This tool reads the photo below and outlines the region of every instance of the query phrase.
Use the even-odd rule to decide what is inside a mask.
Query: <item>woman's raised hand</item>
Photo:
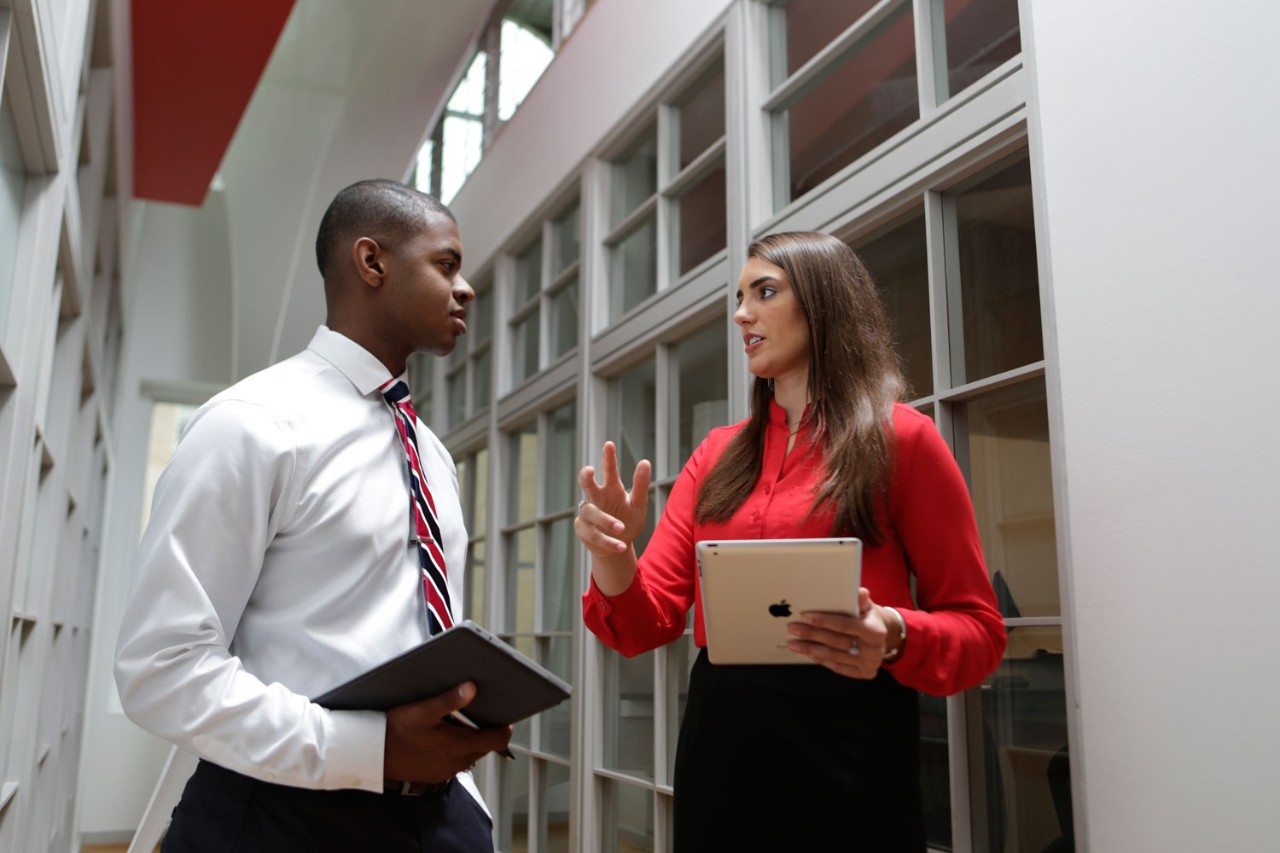
[[[601,470],[602,484],[598,486],[595,480],[595,469],[591,466],[584,466],[579,473],[579,484],[585,496],[574,523],[575,533],[593,555],[600,558],[617,557],[625,553],[644,530],[647,513],[648,491],[651,475],[651,466],[649,460],[639,460],[634,472],[631,489],[626,488],[620,478],[616,448],[611,441],[603,445]]]

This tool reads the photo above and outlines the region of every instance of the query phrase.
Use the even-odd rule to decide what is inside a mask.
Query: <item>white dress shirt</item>
[[[121,700],[129,717],[146,729],[224,767],[258,779],[306,788],[383,790],[385,713],[326,710],[308,700],[427,639],[428,631],[419,556],[411,540],[411,516],[405,456],[390,409],[377,390],[391,375],[371,353],[322,325],[304,352],[247,378],[211,399],[194,414],[156,487],[151,517],[139,549],[138,573],[123,618],[114,667]],[[454,614],[462,614],[466,540],[454,463],[435,435],[419,422],[417,431],[421,462],[438,511]],[[481,801],[469,773],[458,778]]]

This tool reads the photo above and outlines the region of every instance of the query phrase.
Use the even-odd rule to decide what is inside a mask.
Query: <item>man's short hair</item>
[[[370,237],[385,247],[394,246],[412,237],[432,215],[440,214],[454,220],[450,210],[434,197],[399,182],[383,179],[371,179],[357,182],[341,190],[333,199],[321,220],[316,241],[317,264],[323,277],[328,277],[336,260],[348,249],[352,241],[361,237]]]

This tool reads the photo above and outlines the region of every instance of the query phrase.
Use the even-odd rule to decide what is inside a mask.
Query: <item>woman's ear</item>
[[[374,239],[367,237],[360,237],[352,245],[353,260],[357,273],[364,282],[373,287],[381,286],[385,278],[385,260],[383,250]]]

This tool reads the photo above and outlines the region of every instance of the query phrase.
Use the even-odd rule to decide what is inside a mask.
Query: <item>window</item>
[[[458,339],[454,350],[444,360],[444,395],[433,400],[432,390],[436,357],[425,355],[414,355],[410,375],[415,391],[414,399],[420,419],[431,424],[432,404],[443,407],[444,420],[443,429],[448,432],[484,413],[490,405],[492,396],[493,289],[488,281],[478,280],[473,286],[476,296],[467,306],[467,333]]]
[[[464,522],[469,535],[467,558],[464,617],[483,625],[489,624],[485,611],[487,585],[489,576],[488,567],[487,531],[489,508],[489,456],[487,448],[482,448],[455,460]]]
[[[649,123],[611,166],[609,232],[604,240],[609,256],[608,322],[616,321],[656,293],[678,283],[723,251],[726,245],[725,74],[722,59],[718,58],[659,110],[670,120]]]
[[[580,213],[576,202],[557,217],[544,223],[541,235],[516,256],[514,265],[513,314],[509,324],[512,336],[511,373],[514,383],[522,382],[575,349],[578,344]]]
[[[155,486],[163,470],[171,458],[183,431],[198,408],[196,404],[157,400],[153,402],[149,437],[147,449],[146,467],[140,519],[139,536],[143,532],[150,517]]]
[[[577,500],[577,404],[570,402],[539,415],[506,437],[511,486],[503,510],[504,559],[501,621],[497,632],[523,653],[569,682],[573,681],[573,627],[579,616],[574,525]],[[517,725],[511,743],[517,762],[505,762],[500,769],[499,850],[567,849],[570,793],[571,705],[566,702]]]

